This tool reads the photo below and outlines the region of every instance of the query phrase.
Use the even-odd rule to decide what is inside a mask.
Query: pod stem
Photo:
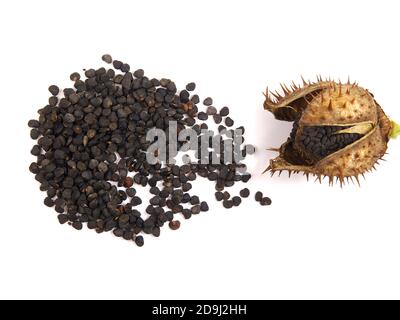
[[[400,125],[393,121],[391,121],[392,128],[389,134],[389,138],[393,138],[393,139],[398,137],[400,134]]]

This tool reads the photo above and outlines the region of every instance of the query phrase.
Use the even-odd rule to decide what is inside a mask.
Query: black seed
[[[107,63],[110,64],[112,63],[112,59],[111,55],[107,54],[105,54],[102,56],[102,60]]]
[[[172,220],[174,221],[170,221],[169,224],[170,229],[175,230],[179,229],[180,225],[180,221],[176,220]]]
[[[144,245],[144,241],[143,237],[139,235],[140,236],[136,236],[134,242],[135,240],[135,244],[140,247],[142,247]]]
[[[219,192],[215,192],[215,197],[217,201],[222,201],[224,198],[224,194],[222,192],[218,191]]]
[[[234,125],[234,121],[229,117],[228,116],[225,120],[225,122],[226,126],[230,127]]]
[[[183,209],[182,211],[182,215],[183,215],[185,219],[190,219],[192,215],[192,211],[188,209]]]
[[[130,68],[129,64],[124,63],[121,67],[121,71],[124,72],[129,72]]]
[[[223,206],[228,209],[233,207],[233,203],[232,200],[224,200],[223,202]]]
[[[74,221],[72,224],[72,228],[73,227],[77,230],[81,230],[82,228],[82,224],[81,222],[77,220],[78,221]]]
[[[122,237],[124,233],[123,229],[117,228],[113,230],[113,234],[117,237]]]
[[[209,210],[209,206],[208,206],[207,202],[203,201],[200,203],[200,207],[201,211],[205,212]]]
[[[59,91],[60,91],[58,86],[54,85],[51,85],[48,89],[50,93],[54,96],[58,95]]]
[[[35,129],[31,129],[30,134],[31,138],[36,140],[40,135],[40,132],[39,131]]]
[[[75,120],[75,118],[73,114],[69,113],[68,113],[64,115],[64,119],[63,117],[64,122],[69,123],[73,123]]]
[[[75,81],[73,82],[80,80],[80,74],[76,72],[72,73],[70,76],[70,80]]]
[[[234,196],[233,198],[232,196],[232,201],[234,206],[239,206],[241,203],[241,198],[238,196]]]
[[[268,197],[263,197],[260,202],[261,205],[263,206],[267,205],[271,205],[272,202],[270,198]]]
[[[68,220],[68,216],[65,214],[59,214],[57,217],[60,224],[63,224],[67,222]]]
[[[141,204],[142,202],[141,198],[140,198],[136,196],[134,196],[133,198],[132,196],[131,203],[133,206],[137,206]]]
[[[247,198],[250,194],[250,193],[249,189],[245,188],[240,191],[240,196],[244,198]]]
[[[222,121],[222,116],[218,114],[214,114],[216,115],[213,115],[214,122],[217,124],[220,124]]]
[[[228,200],[230,197],[230,196],[229,192],[225,191],[223,194],[223,198],[224,200]]]
[[[255,200],[259,202],[262,200],[263,196],[262,192],[258,191],[259,192],[256,192],[255,196]]]
[[[159,195],[160,193],[160,192],[159,188],[158,188],[154,186],[155,187],[151,187],[150,189],[150,193],[155,195]]]
[[[221,108],[221,109],[219,113],[222,117],[228,116],[229,114],[229,109],[228,107],[225,107]]]
[[[28,125],[30,128],[39,128],[40,126],[40,125],[39,121],[35,120],[29,120]]]
[[[210,106],[214,103],[213,102],[212,98],[208,97],[204,99],[203,104],[206,106]]]
[[[133,74],[134,77],[138,78],[142,78],[144,75],[144,70],[142,69],[137,69]]]
[[[44,201],[44,204],[49,207],[50,207],[54,206],[54,202],[50,197],[46,197]]]
[[[195,205],[200,203],[199,197],[197,196],[192,196],[190,200],[190,204]]]
[[[152,230],[152,235],[156,237],[159,237],[160,235],[160,228],[158,227],[154,227]]]
[[[192,187],[191,183],[187,182],[187,183],[182,184],[182,191],[186,192],[190,190]]]
[[[198,214],[201,213],[199,212],[204,210],[201,210],[201,205],[200,207],[200,205],[196,205],[191,208],[191,213],[194,214]]]
[[[191,82],[186,85],[186,90],[189,91],[194,91],[196,87],[196,84],[193,82]]]
[[[207,114],[203,112],[199,112],[198,115],[198,119],[204,121],[208,119],[208,115]]]

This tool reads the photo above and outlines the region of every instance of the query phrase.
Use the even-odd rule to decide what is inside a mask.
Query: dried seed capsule
[[[336,177],[343,185],[345,178],[356,177],[371,169],[385,154],[389,138],[397,135],[399,126],[389,120],[370,92],[354,84],[343,84],[319,79],[316,83],[305,83],[303,88],[294,87],[292,91],[283,86],[285,95],[273,100],[267,92],[264,108],[272,112],[277,119],[294,122],[292,131],[288,140],[279,149],[279,156],[271,161],[267,170],[273,172],[286,170],[290,172],[303,172],[307,175],[312,174],[317,176],[320,181],[322,176],[328,176],[331,185]],[[368,152],[371,156],[360,159],[360,155]]]

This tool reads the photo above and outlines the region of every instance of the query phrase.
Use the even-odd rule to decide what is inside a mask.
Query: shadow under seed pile
[[[192,187],[191,182],[200,176],[215,182],[216,193],[221,193],[225,207],[239,206],[242,198],[236,196],[231,199],[222,193],[225,187],[232,187],[237,181],[248,182],[251,174],[246,174],[244,164],[233,161],[226,163],[222,150],[214,150],[205,155],[200,152],[196,154],[197,160],[188,164],[179,165],[161,164],[149,164],[146,160],[146,151],[151,143],[146,140],[146,132],[155,127],[167,131],[170,121],[177,121],[178,131],[191,126],[196,132],[200,142],[205,130],[209,130],[206,122],[211,116],[216,124],[225,123],[218,128],[219,133],[215,135],[210,131],[210,146],[213,139],[220,139],[223,146],[231,145],[231,153],[238,152],[232,146],[243,143],[243,137],[239,140],[223,137],[230,133],[233,137],[234,131],[226,128],[234,126],[234,121],[228,116],[229,110],[226,106],[218,113],[211,98],[206,98],[202,103],[207,107],[204,112],[198,112],[199,96],[188,93],[196,88],[194,83],[189,83],[184,90],[178,92],[174,82],[168,79],[148,79],[140,68],[132,73],[128,64],[113,59],[105,54],[102,59],[107,63],[112,63],[116,70],[103,68],[85,70],[85,80],[75,71],[70,77],[75,87],[64,89],[62,93],[56,85],[49,86],[51,96],[47,105],[38,111],[39,119],[28,122],[31,138],[37,140],[30,153],[38,158],[29,168],[40,183],[40,189],[47,192],[44,204],[55,208],[60,223],[67,223],[78,229],[82,229],[82,224],[87,222],[87,227],[98,232],[111,231],[118,237],[133,241],[139,246],[144,245],[143,233],[159,236],[161,228],[166,222],[173,231],[180,227],[180,222],[174,219],[174,215],[180,213],[187,219],[196,214],[209,210],[208,203],[189,193]],[[136,191],[135,185],[150,186],[151,199],[146,209],[146,218],[136,207],[143,203]],[[217,154],[219,164],[200,164],[201,156],[211,158]],[[254,151],[253,147],[240,148],[240,159],[244,159],[246,154]],[[249,189],[243,189],[240,196],[248,197]],[[237,172],[238,168],[242,170],[242,174]]]

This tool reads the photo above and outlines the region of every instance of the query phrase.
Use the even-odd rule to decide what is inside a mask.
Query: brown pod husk
[[[284,95],[267,91],[263,108],[273,113],[276,119],[294,122],[293,129],[289,138],[279,149],[272,149],[280,152],[279,156],[271,160],[266,171],[270,171],[272,175],[276,172],[288,171],[288,174],[302,172],[307,176],[315,175],[320,182],[323,177],[328,176],[330,185],[337,179],[342,184],[349,179],[359,181],[358,176],[372,169],[385,154],[389,137],[396,136],[398,132],[398,126],[387,117],[370,92],[354,83],[341,84],[330,80],[323,81],[319,76],[318,81],[314,83],[303,81],[303,86],[299,87],[293,83],[290,88],[281,84]]]

